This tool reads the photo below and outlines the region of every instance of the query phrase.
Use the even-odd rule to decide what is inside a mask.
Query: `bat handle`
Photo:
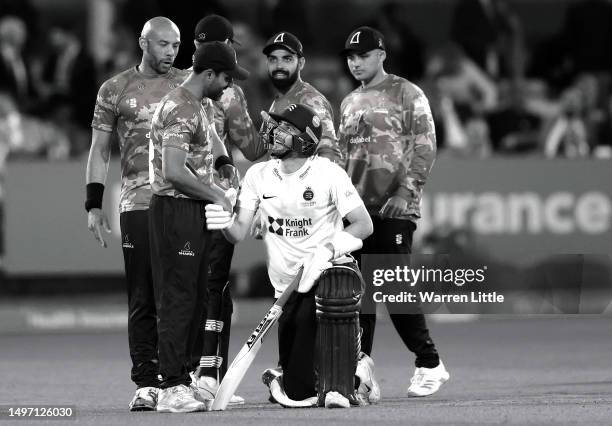
[[[292,282],[285,290],[277,300],[274,304],[282,308],[284,305],[295,290],[297,289],[301,279],[303,271],[303,267],[301,267],[298,272],[298,273]]]

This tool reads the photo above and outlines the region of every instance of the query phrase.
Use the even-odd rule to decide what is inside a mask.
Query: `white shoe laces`
[[[186,386],[184,385],[179,385],[181,386],[174,387],[172,390],[173,394],[174,393],[177,400],[182,401],[193,400],[194,398],[193,394],[190,389]]]

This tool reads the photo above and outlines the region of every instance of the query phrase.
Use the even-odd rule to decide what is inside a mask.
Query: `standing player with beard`
[[[346,170],[364,200],[374,225],[374,233],[364,241],[362,254],[410,254],[413,234],[419,217],[422,190],[435,159],[436,147],[435,129],[428,101],[420,88],[405,79],[385,72],[383,64],[386,56],[383,35],[369,27],[360,27],[352,32],[347,39],[343,50],[350,72],[362,84],[343,100],[341,106],[340,141],[347,159]],[[423,313],[411,315],[391,314],[391,320],[404,343],[416,356],[416,369],[407,392],[409,396],[426,396],[435,393],[449,377],[429,333]],[[371,354],[374,335],[376,315],[368,313],[360,316],[363,331],[361,345],[364,352]],[[366,289],[365,301],[372,303],[371,287]]]
[[[207,158],[220,150],[214,146],[218,141],[214,127],[202,105],[203,98],[218,99],[234,78],[245,79],[249,73],[237,64],[235,51],[226,43],[212,42],[199,46],[194,55],[193,70],[182,85],[168,93],[159,103],[152,119],[151,138],[153,149],[151,183],[153,194],[150,205],[149,224],[156,304],[158,311],[159,362],[162,379],[157,412],[187,412],[204,410],[206,397],[192,387],[189,373],[192,363],[190,358],[199,329],[198,323],[204,315],[209,265],[210,234],[206,229],[204,207],[207,202],[217,203],[232,212],[236,194],[236,189],[226,190],[215,183]],[[201,177],[195,176],[189,167]]]
[[[219,383],[223,378],[227,369],[233,304],[230,292],[229,273],[235,245],[228,242],[220,231],[212,231],[211,236],[211,247],[209,263],[207,314],[202,324],[203,332],[196,343],[193,359],[195,374],[194,381],[202,393],[208,392],[213,399]],[[248,160],[255,161],[266,153],[263,143],[249,115],[244,93],[238,85],[234,84],[223,91],[221,98],[217,100],[206,99],[205,107],[214,122],[216,131],[226,146],[228,155],[217,160],[220,175],[228,180],[230,185],[238,189],[239,183],[238,173],[231,160],[232,147],[238,148]],[[194,43],[197,48],[206,43],[217,41],[233,45],[234,41],[234,33],[231,23],[224,17],[212,14],[205,17],[198,22],[195,29]],[[245,399],[234,395],[229,404],[243,404]]]
[[[300,74],[305,64],[302,44],[296,36],[285,31],[277,33],[268,40],[263,50],[267,58],[268,75],[277,92],[276,97],[269,109],[270,114],[279,114],[292,104],[300,104],[308,106],[315,111],[321,122],[322,136],[315,153],[336,162],[341,161],[342,157],[335,131],[333,117],[333,111],[329,102],[318,90],[308,83],[302,80]],[[368,401],[374,403],[378,401],[380,393],[378,385],[373,374],[373,363],[368,354],[362,353],[359,358],[359,363],[357,369],[358,382],[362,382],[370,389]],[[255,223],[260,225],[264,234],[268,225],[263,223],[262,218],[256,216]],[[263,112],[264,124],[270,118]]]
[[[292,104],[301,104],[312,108],[320,118],[322,125],[322,137],[317,149],[316,153],[329,159],[334,162],[339,160],[341,156],[334,127],[333,111],[329,102],[318,90],[308,83],[302,80],[300,74],[305,64],[302,44],[296,36],[288,32],[282,31],[269,38],[262,52],[267,56],[268,75],[276,90],[276,97],[269,109],[269,113],[279,113]]]
[[[107,247],[101,231],[110,232],[110,226],[101,205],[109,163],[112,132],[117,132],[121,154],[121,170],[122,182],[119,208],[122,243],[127,283],[128,305],[128,330],[130,354],[132,361],[131,377],[138,389],[128,407],[132,411],[155,410],[159,383],[158,379],[157,322],[152,280],[148,225],[148,213],[151,190],[149,179],[149,135],[153,113],[160,99],[183,81],[186,73],[172,67],[180,45],[180,32],[174,23],[165,17],[156,17],[145,23],[138,43],[143,52],[140,64],[109,79],[99,88],[92,124],[92,142],[88,159],[86,180],[87,198],[85,207],[88,212],[88,227],[102,246]]]

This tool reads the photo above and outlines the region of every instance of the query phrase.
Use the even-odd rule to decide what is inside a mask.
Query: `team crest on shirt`
[[[307,187],[304,192],[303,195],[304,200],[309,201],[311,201],[314,197],[314,193],[310,187]]]
[[[304,201],[299,204],[303,207],[309,207],[314,206],[316,205],[316,201],[314,199],[314,193],[310,186],[307,186],[302,195],[302,196],[305,201]]]

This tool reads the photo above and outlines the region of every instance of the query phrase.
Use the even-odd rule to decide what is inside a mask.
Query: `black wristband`
[[[88,213],[92,208],[102,209],[102,204],[104,189],[104,184],[94,182],[86,185],[86,194],[85,209]]]
[[[229,157],[225,155],[221,155],[215,160],[214,167],[217,171],[223,166],[228,164],[233,166],[233,162],[232,161]]]

